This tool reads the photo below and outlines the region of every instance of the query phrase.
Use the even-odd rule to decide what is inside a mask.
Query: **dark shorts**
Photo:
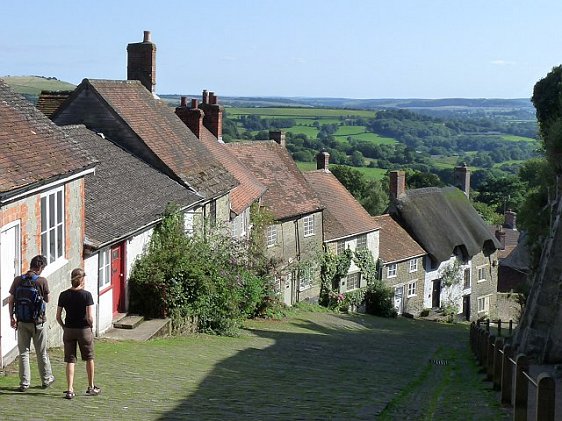
[[[86,361],[95,359],[94,358],[93,333],[91,327],[83,328],[66,328],[65,326],[63,335],[64,351],[64,361],[68,363],[75,363],[77,359],[76,357],[77,351],[77,343],[80,349],[82,360]]]

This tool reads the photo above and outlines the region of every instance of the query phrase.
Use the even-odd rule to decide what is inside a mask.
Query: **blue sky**
[[[36,75],[51,76],[77,84],[84,78],[126,79],[126,43],[142,41],[143,30],[150,30],[157,49],[157,93],[197,94],[203,89],[214,91],[219,96],[284,96],[374,98],[443,98],[448,97],[529,98],[536,82],[562,61],[562,0],[287,0],[143,1],[116,0],[72,1],[2,0],[0,31],[0,75]]]

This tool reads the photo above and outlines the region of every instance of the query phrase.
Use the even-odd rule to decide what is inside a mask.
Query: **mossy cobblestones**
[[[352,316],[323,313],[304,313],[283,321],[249,321],[239,337],[232,338],[202,335],[154,340],[142,343],[101,340],[96,341],[96,382],[102,389],[102,394],[95,397],[85,396],[86,382],[84,362],[77,363],[75,385],[77,397],[70,401],[62,398],[66,388],[61,349],[50,350],[56,382],[51,388],[42,390],[37,383],[36,365],[32,363],[32,387],[25,393],[18,393],[17,364],[13,364],[0,379],[0,420],[62,420],[66,419],[127,420],[342,420],[465,420],[469,419],[508,420],[510,415],[498,405],[497,395],[483,379],[468,350],[468,331],[466,327],[406,319],[387,320],[368,316]],[[445,359],[449,364],[441,366],[430,364],[430,359]]]

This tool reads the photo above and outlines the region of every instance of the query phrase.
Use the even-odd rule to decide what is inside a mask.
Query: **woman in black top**
[[[94,383],[94,367],[93,324],[94,303],[91,293],[84,289],[85,283],[85,272],[78,267],[71,272],[71,288],[62,292],[59,297],[56,318],[58,323],[63,327],[64,359],[67,364],[66,371],[68,388],[65,397],[71,400],[75,395],[73,388],[74,372],[78,345],[80,349],[82,360],[86,361],[86,368],[88,379],[87,395],[97,395],[102,391]],[[65,312],[65,322],[62,321],[62,312],[63,308]]]

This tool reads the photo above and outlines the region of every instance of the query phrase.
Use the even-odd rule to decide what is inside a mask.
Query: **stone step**
[[[133,315],[128,315],[114,322],[113,323],[113,327],[119,329],[133,329],[135,328],[144,321],[144,317],[143,316]]]
[[[157,337],[168,336],[171,334],[171,319],[151,319],[143,322],[135,329],[121,329],[111,328],[101,336],[106,339],[117,340],[146,341]]]

